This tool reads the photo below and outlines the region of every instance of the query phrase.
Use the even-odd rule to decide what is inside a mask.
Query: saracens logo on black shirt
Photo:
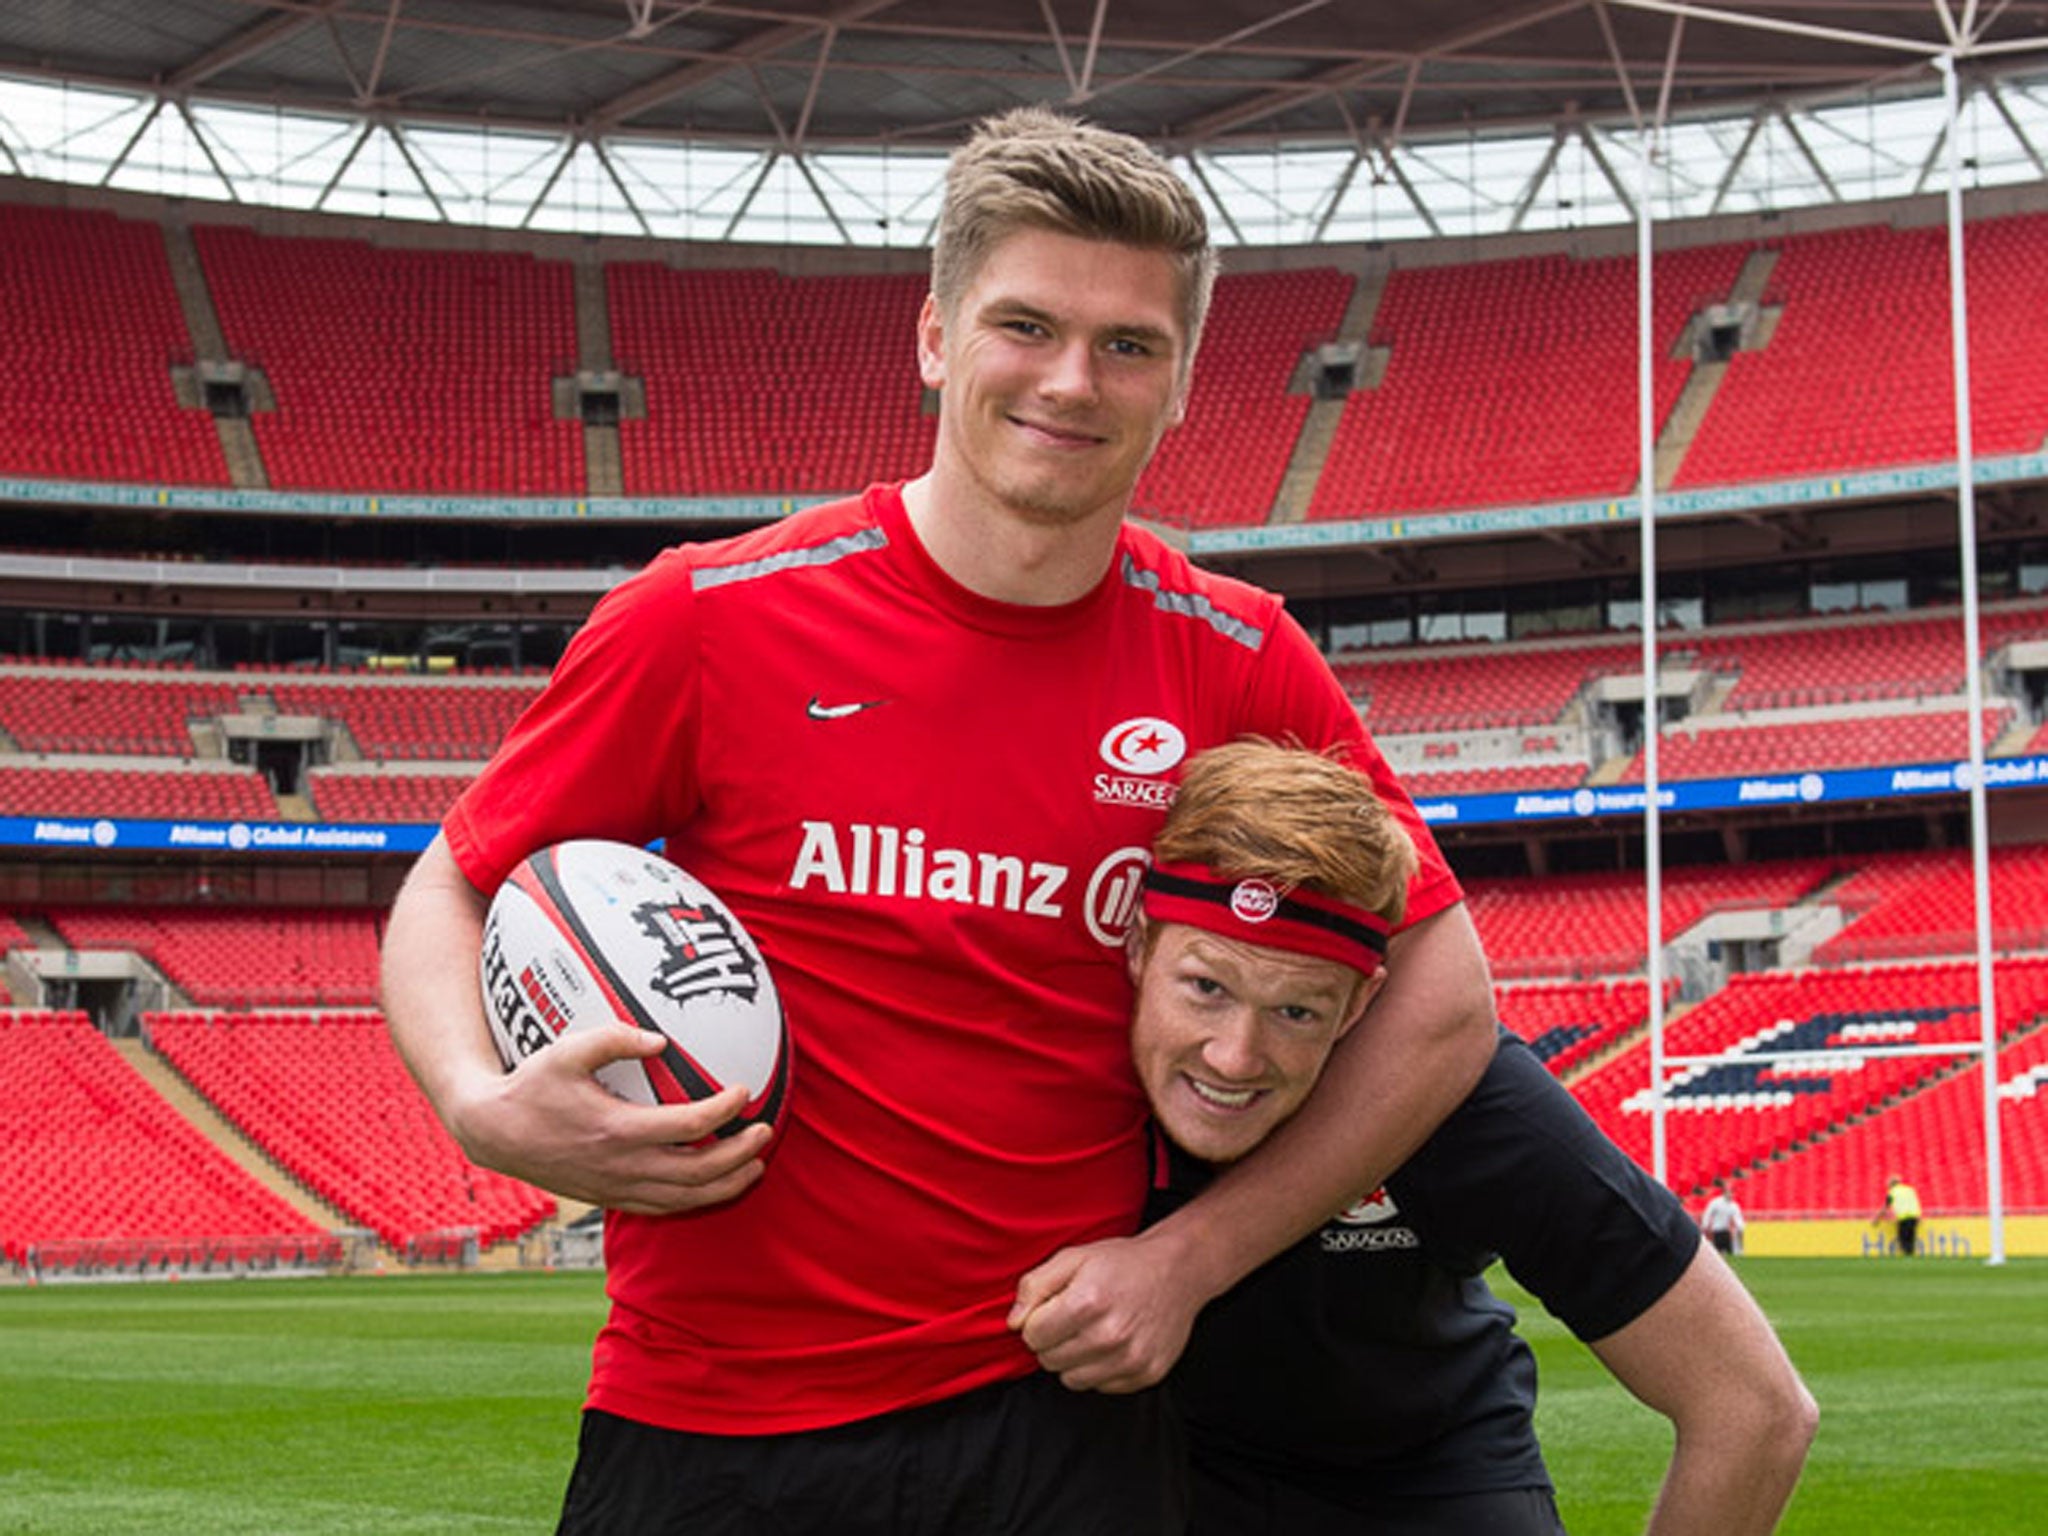
[[[655,900],[636,907],[633,916],[638,927],[663,946],[663,960],[648,984],[657,992],[679,1004],[710,995],[731,994],[750,1004],[757,1000],[761,981],[754,958],[738,939],[725,913],[710,906]]]
[[[1409,1226],[1393,1224],[1399,1216],[1398,1207],[1385,1187],[1381,1186],[1349,1207],[1323,1228],[1319,1235],[1320,1245],[1324,1252],[1331,1254],[1415,1249],[1421,1245],[1416,1234]]]

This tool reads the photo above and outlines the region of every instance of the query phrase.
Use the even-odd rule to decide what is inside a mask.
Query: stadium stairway
[[[162,231],[171,279],[192,341],[195,361],[200,369],[233,362],[190,230],[183,225],[166,222]],[[219,415],[213,420],[233,486],[246,489],[268,489],[269,479],[251,422],[244,416]],[[268,402],[267,382],[260,391]]]
[[[326,1203],[278,1166],[228,1120],[173,1067],[138,1038],[113,1040],[114,1046],[160,1097],[234,1162],[309,1219],[330,1232],[356,1226],[346,1214]]]
[[[1676,481],[1685,457],[1728,372],[1729,362],[1698,359],[1664,423],[1654,448],[1654,473],[1656,490],[1668,491]],[[1730,306],[1749,304],[1761,308],[1778,253],[1773,249],[1759,249],[1749,253],[1727,299]],[[1762,311],[1757,333],[1750,341],[1751,348],[1767,345],[1770,329],[1774,326],[1776,309]],[[1695,332],[1689,326],[1680,344],[1692,344]]]
[[[1276,524],[1303,522],[1344,413],[1346,398],[1313,400],[1287,464],[1269,521]],[[1370,342],[1371,330],[1391,269],[1377,264],[1358,279],[1333,341],[1357,343],[1361,348],[1361,372],[1358,387],[1375,386],[1384,370],[1385,355],[1382,351],[1375,362]],[[1309,393],[1308,377],[1314,366],[1313,356],[1305,356],[1295,375],[1294,388]]]

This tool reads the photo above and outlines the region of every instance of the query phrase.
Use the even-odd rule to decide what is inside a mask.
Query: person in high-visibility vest
[[[1911,1256],[1916,1252],[1917,1231],[1921,1215],[1921,1202],[1916,1190],[1901,1177],[1895,1174],[1888,1179],[1885,1203],[1873,1221],[1873,1225],[1889,1220],[1895,1223],[1898,1249],[1903,1256]]]

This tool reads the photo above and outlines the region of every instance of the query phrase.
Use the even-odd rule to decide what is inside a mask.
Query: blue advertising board
[[[437,828],[427,823],[349,823],[117,819],[68,816],[0,816],[0,847],[121,853],[173,851],[313,855],[415,854],[426,848]],[[1806,806],[1964,793],[1970,785],[1967,761],[1797,772],[1661,783],[1658,801],[1662,812],[1719,811],[1774,806]],[[1437,826],[1473,826],[1642,816],[1647,796],[1641,784],[1567,787],[1451,797],[1418,796],[1417,805],[1425,821]],[[1986,762],[1986,790],[2048,786],[2048,755],[1992,759]]]

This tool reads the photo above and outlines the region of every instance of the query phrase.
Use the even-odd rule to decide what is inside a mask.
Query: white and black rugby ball
[[[695,1102],[740,1083],[753,1094],[742,1114],[719,1130],[725,1136],[758,1122],[775,1123],[787,1099],[791,1073],[789,1040],[778,992],[757,946],[725,903],[692,875],[652,852],[623,843],[588,839],[557,843],[530,856],[508,877],[489,904],[480,969],[490,1030],[508,1070],[569,1031],[620,1022],[662,1034],[667,1044],[658,1056],[607,1063],[596,1075],[617,1096],[641,1104]]]

